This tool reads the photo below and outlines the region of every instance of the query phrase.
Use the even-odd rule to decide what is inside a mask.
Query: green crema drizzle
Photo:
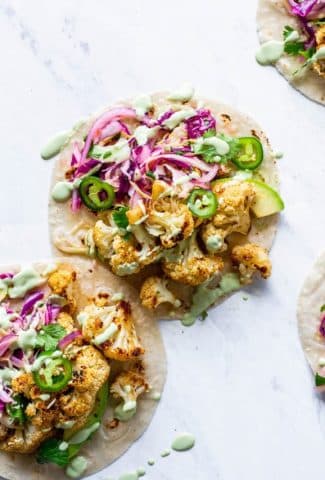
[[[222,278],[218,287],[214,288],[209,288],[209,284],[203,284],[197,287],[192,300],[192,305],[190,311],[185,314],[182,319],[182,324],[185,326],[190,326],[195,323],[195,320],[221,297],[227,294],[235,291],[239,289],[241,285],[239,279],[238,275],[235,273],[226,273]]]

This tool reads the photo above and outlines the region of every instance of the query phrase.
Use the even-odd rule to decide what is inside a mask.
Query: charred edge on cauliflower
[[[168,277],[178,282],[194,286],[203,283],[216,274],[222,271],[224,264],[222,258],[208,254],[204,254],[197,241],[197,231],[194,231],[191,237],[177,245],[177,246],[168,256],[164,257],[162,266],[165,273]]]
[[[167,280],[156,276],[151,276],[145,280],[141,288],[140,294],[140,298],[142,305],[149,309],[155,310],[160,304],[167,303],[172,304],[175,308],[179,308],[181,305],[181,301],[168,289],[167,284]]]
[[[240,279],[242,283],[250,283],[254,274],[258,271],[264,280],[271,275],[272,266],[268,256],[268,253],[266,249],[256,244],[249,244],[235,246],[232,251],[231,258],[234,266],[238,267],[240,275]]]

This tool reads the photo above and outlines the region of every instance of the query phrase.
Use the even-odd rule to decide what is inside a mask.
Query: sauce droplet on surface
[[[194,447],[195,442],[195,436],[189,433],[180,433],[174,440],[171,446],[173,450],[180,451],[185,451],[190,449]]]

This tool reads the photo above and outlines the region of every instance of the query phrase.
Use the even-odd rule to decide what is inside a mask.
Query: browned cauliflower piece
[[[131,371],[126,371],[119,374],[111,386],[110,391],[114,398],[121,399],[122,401],[115,410],[116,418],[123,419],[128,419],[128,415],[124,415],[131,411],[131,417],[136,410],[137,404],[137,398],[142,394],[148,391],[149,387],[143,375],[138,372],[130,370]],[[122,416],[119,414],[121,410]]]
[[[221,239],[225,239],[230,233],[236,232],[245,235],[248,233],[251,224],[250,209],[255,199],[256,195],[253,185],[244,181],[232,180],[234,181],[216,182],[214,188],[214,192],[218,198],[218,208],[215,216],[213,217],[212,222],[217,231],[216,234],[220,236]]]
[[[9,427],[8,429],[5,425],[1,424],[0,425],[0,442],[1,442],[6,439],[9,433]]]
[[[139,272],[141,268],[138,257],[140,257],[132,241],[127,240],[119,235],[115,235],[112,245],[113,252],[110,258],[109,262],[111,266],[112,270],[116,275],[123,276],[128,275]]]
[[[316,36],[317,50],[318,50],[325,47],[325,25],[321,25],[317,30],[316,33],[315,38]],[[313,63],[313,67],[314,69],[321,77],[325,79],[325,59],[323,58]]]
[[[196,230],[190,238],[180,243],[168,256],[164,257],[162,265],[164,271],[167,276],[175,281],[194,286],[198,285],[203,283],[211,277],[222,271],[224,264],[222,258],[211,255],[205,255],[200,248],[197,242],[197,232]]]
[[[228,246],[225,242],[225,230],[220,228],[216,228],[212,222],[210,222],[201,226],[200,231],[200,235],[203,241],[207,251],[211,254],[219,253],[223,252],[227,250]]]
[[[58,269],[51,274],[48,279],[48,284],[54,293],[60,295],[65,295],[68,288],[76,278],[76,273],[71,266],[65,264],[61,264]]]
[[[265,279],[271,275],[272,267],[269,259],[267,250],[259,245],[248,243],[249,244],[235,246],[232,250],[231,257],[233,264],[238,267],[240,275],[240,279],[242,283],[250,283],[253,275],[257,272]]]
[[[49,429],[44,428],[40,429],[29,423],[22,429],[10,430],[11,434],[4,441],[0,442],[0,450],[10,453],[29,454],[35,452],[42,442],[53,435],[53,429],[49,428]]]
[[[78,320],[82,328],[82,333],[84,338],[98,347],[104,354],[108,358],[123,361],[135,359],[145,352],[137,336],[133,321],[130,304],[122,300],[114,304],[102,307],[96,306],[95,304],[87,305],[78,316]]]
[[[167,287],[167,283],[166,279],[161,278],[157,276],[151,276],[145,280],[145,281],[142,285],[140,293],[140,298],[143,306],[147,307],[146,308],[154,310],[161,304],[168,303],[174,306],[175,308],[179,308],[181,304],[181,301],[175,297],[175,296]]]
[[[95,246],[100,257],[104,259],[109,259],[113,253],[112,243],[116,235],[118,235],[118,228],[108,225],[102,220],[98,220],[92,230],[92,236]]]
[[[68,313],[64,312],[60,312],[57,319],[57,323],[64,327],[67,333],[67,334],[72,332],[74,329],[74,321],[72,317]]]
[[[93,236],[97,251],[100,257],[108,261],[113,271],[116,275],[123,276],[130,275],[139,272],[144,266],[156,261],[160,253],[160,247],[156,245],[155,239],[148,234],[142,225],[132,225],[130,233],[133,235],[127,239],[118,233],[118,229],[107,225],[101,220],[96,222]]]
[[[26,398],[30,398],[30,394],[31,388],[35,386],[35,381],[34,383],[33,375],[30,373],[22,373],[22,374],[12,379],[11,386],[14,392],[19,394],[23,394]]]
[[[146,228],[150,234],[155,237],[159,237],[161,243],[164,248],[172,248],[180,241],[187,238],[192,234],[194,227],[194,223],[193,216],[185,203],[181,203],[177,197],[167,195],[159,197],[151,202],[147,211],[148,215],[147,219],[145,221]]]
[[[65,390],[57,393],[45,394],[35,386],[32,374],[26,373],[12,380],[12,388],[15,393],[22,394],[29,402],[25,409],[27,420],[23,428],[13,425],[4,440],[0,444],[0,449],[10,452],[23,453],[33,453],[44,440],[52,435],[55,428],[60,428],[60,424],[73,421],[74,429],[82,428],[91,412],[94,406],[97,392],[108,379],[110,368],[102,353],[92,346],[88,345],[77,349],[72,361],[73,369],[73,376]]]

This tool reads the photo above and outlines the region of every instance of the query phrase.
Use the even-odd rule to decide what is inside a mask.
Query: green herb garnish
[[[122,229],[126,229],[129,224],[128,218],[126,214],[126,213],[129,209],[128,207],[124,206],[119,206],[114,210],[112,214],[114,222],[116,226]]]
[[[41,348],[47,351],[55,350],[57,346],[59,341],[66,335],[66,331],[64,327],[58,324],[50,324],[42,328],[43,333],[38,333],[36,340],[36,347]]]
[[[36,458],[37,462],[40,464],[53,463],[61,467],[67,466],[70,460],[68,448],[67,450],[60,450],[59,447],[62,442],[62,440],[55,439],[54,437],[43,442],[40,447],[37,453]]]

